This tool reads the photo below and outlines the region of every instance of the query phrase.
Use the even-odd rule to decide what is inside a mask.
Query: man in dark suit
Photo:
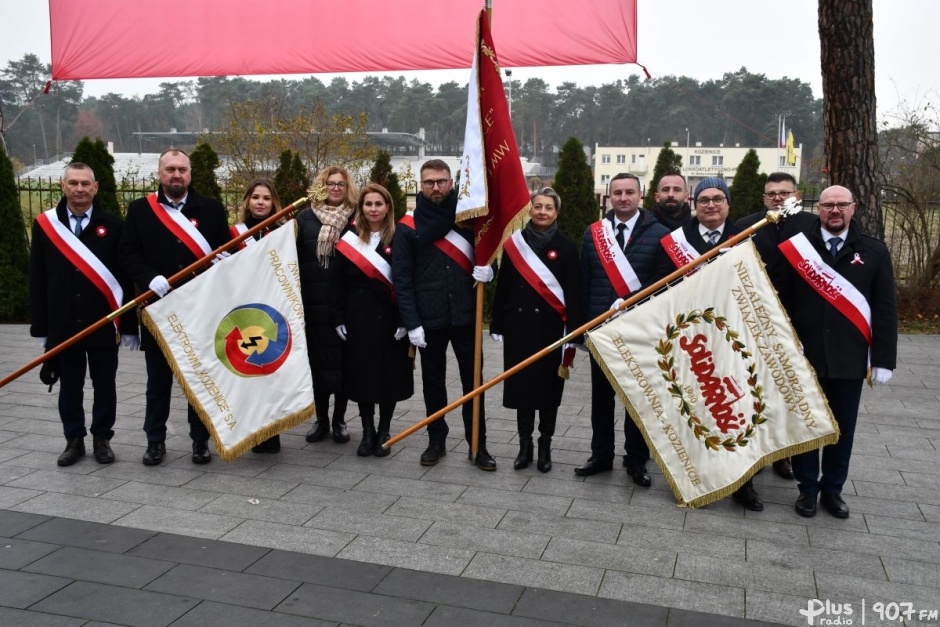
[[[834,517],[847,518],[850,511],[841,494],[848,472],[862,387],[867,375],[875,385],[889,382],[896,364],[897,340],[897,313],[894,274],[888,250],[882,241],[861,234],[852,222],[856,206],[852,192],[841,186],[830,186],[819,195],[819,215],[808,229],[780,245],[785,261],[775,268],[780,295],[802,344],[807,359],[813,367],[840,430],[838,443],[823,447],[822,454],[816,450],[792,457],[792,462],[800,493],[794,507],[800,516],[810,517],[816,515],[817,501]]]
[[[108,315],[133,297],[132,285],[119,263],[119,243],[122,233],[122,220],[93,205],[98,188],[93,169],[82,163],[76,162],[67,166],[60,184],[64,197],[55,208],[44,213],[33,222],[30,261],[30,284],[31,334],[45,348],[53,348]],[[67,445],[57,461],[59,466],[70,466],[85,454],[84,438],[86,434],[83,392],[86,370],[90,373],[94,392],[91,428],[94,457],[101,464],[111,464],[115,458],[109,443],[116,417],[116,395],[115,380],[118,363],[118,348],[121,341],[132,351],[139,347],[136,311],[121,315],[117,325],[109,323],[53,358],[60,382],[58,405]]]
[[[151,290],[162,298],[171,288],[166,279],[231,239],[224,207],[216,200],[200,196],[190,189],[191,169],[189,157],[182,151],[170,148],[159,157],[159,191],[149,197],[135,200],[129,205],[121,245],[122,259],[128,273],[141,291]],[[141,333],[141,348],[145,351],[147,382],[144,430],[147,435],[148,446],[142,460],[145,465],[157,465],[163,461],[173,378],[172,370],[151,334],[144,328]],[[188,417],[193,463],[204,464],[212,461],[208,446],[209,433],[190,404]]]
[[[800,211],[774,224],[769,225],[756,232],[753,238],[753,242],[766,266],[771,269],[783,259],[777,245],[810,226],[816,218],[812,213]],[[768,210],[780,209],[785,201],[790,198],[800,199],[800,194],[797,188],[797,181],[791,174],[784,172],[772,172],[766,179],[763,196],[764,209],[748,215],[737,221],[738,226],[746,229],[765,217]],[[784,458],[773,463],[773,468],[776,474],[785,479],[793,480],[794,476],[790,458]],[[771,270],[770,276],[772,281],[775,275]]]

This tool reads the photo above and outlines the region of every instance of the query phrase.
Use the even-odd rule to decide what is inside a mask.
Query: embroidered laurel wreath
[[[751,353],[746,350],[746,346],[738,339],[739,334],[728,326],[726,318],[714,315],[714,308],[710,307],[703,311],[697,310],[677,315],[674,324],[667,324],[665,328],[665,339],[660,339],[655,349],[661,357],[657,363],[671,395],[678,400],[680,412],[697,439],[702,440],[707,449],[718,451],[720,447],[730,452],[747,445],[754,434],[756,426],[766,422],[763,386],[758,383],[755,364],[750,361]],[[753,400],[751,408],[753,412],[743,428],[734,436],[723,436],[712,432],[708,426],[704,425],[695,411],[695,407],[686,399],[684,391],[678,379],[673,351],[681,331],[697,324],[712,324],[721,332],[733,351],[739,354],[748,372],[747,384],[749,388],[749,393]]]

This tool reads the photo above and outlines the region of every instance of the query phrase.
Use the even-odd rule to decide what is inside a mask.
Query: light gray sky
[[[791,0],[787,3],[774,3],[763,0],[716,0],[706,3],[696,0],[638,0],[638,61],[646,66],[654,77],[683,74],[701,80],[716,79],[745,65],[752,73],[763,73],[772,79],[790,77],[808,82],[818,98],[822,94],[816,0]],[[880,118],[898,111],[899,102],[915,106],[940,100],[940,75],[935,65],[939,50],[937,29],[940,24],[940,0],[874,0],[877,98]],[[4,15],[13,17],[0,26],[0,68],[32,51],[48,64],[50,60],[49,18],[47,0],[2,0]],[[522,81],[539,76],[554,86],[569,81],[582,85],[598,85],[643,72],[637,65],[540,68],[512,68],[514,80]],[[84,81],[86,95],[98,96],[111,92],[131,96],[157,92],[159,83],[169,79],[101,79]],[[469,78],[466,69],[393,73],[435,84],[451,81],[464,82]],[[346,73],[348,80],[360,80],[371,73]],[[335,75],[318,76],[328,83]],[[172,10],[186,11],[183,5]],[[273,77],[254,77],[266,81]]]

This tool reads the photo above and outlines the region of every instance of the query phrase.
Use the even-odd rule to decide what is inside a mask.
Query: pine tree
[[[103,141],[99,138],[93,141],[87,136],[81,139],[77,145],[73,154],[71,162],[85,163],[93,169],[98,186],[98,191],[94,200],[94,206],[114,215],[122,216],[122,209],[118,200],[116,182],[113,168],[115,161]]]
[[[766,179],[766,174],[759,174],[760,163],[755,149],[749,149],[737,168],[730,190],[731,198],[731,206],[728,219],[734,221],[758,210],[763,206],[762,197],[764,186]]]
[[[280,153],[279,164],[274,174],[273,185],[284,207],[306,195],[310,182],[309,175],[301,160],[300,155],[288,149]]]
[[[19,204],[19,195],[11,162],[2,146],[0,146],[0,223],[3,227],[0,231],[0,323],[22,322],[28,319],[28,288],[29,254],[25,225],[21,208]]]
[[[584,152],[583,144],[576,137],[571,137],[565,142],[559,155],[559,165],[554,181],[554,188],[561,198],[561,207],[559,212],[558,223],[560,231],[577,245],[580,251],[583,235],[587,226],[599,218],[599,206],[594,190],[593,175]]]
[[[682,156],[673,151],[669,142],[665,142],[654,167],[653,175],[648,186],[647,193],[644,199],[643,207],[649,209],[655,202],[655,193],[660,179],[665,173],[670,171],[681,172],[682,168]]]
[[[389,153],[381,149],[377,154],[376,160],[370,172],[370,182],[376,183],[386,188],[392,198],[395,209],[396,219],[401,218],[406,213],[407,207],[407,198],[405,193],[401,188],[397,174],[393,172]]]
[[[215,171],[221,164],[220,158],[208,142],[200,142],[190,155],[192,181],[191,185],[195,192],[203,196],[214,198],[222,202],[222,191],[216,177]]]

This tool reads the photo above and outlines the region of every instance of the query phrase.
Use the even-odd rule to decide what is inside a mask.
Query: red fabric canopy
[[[437,3],[385,0],[192,0],[181,4],[142,0],[49,0],[51,29],[53,80],[111,78],[208,76],[385,71],[469,68],[472,61],[476,20],[482,0],[453,0]],[[493,35],[504,67],[630,63],[636,60],[636,0],[493,0]]]

